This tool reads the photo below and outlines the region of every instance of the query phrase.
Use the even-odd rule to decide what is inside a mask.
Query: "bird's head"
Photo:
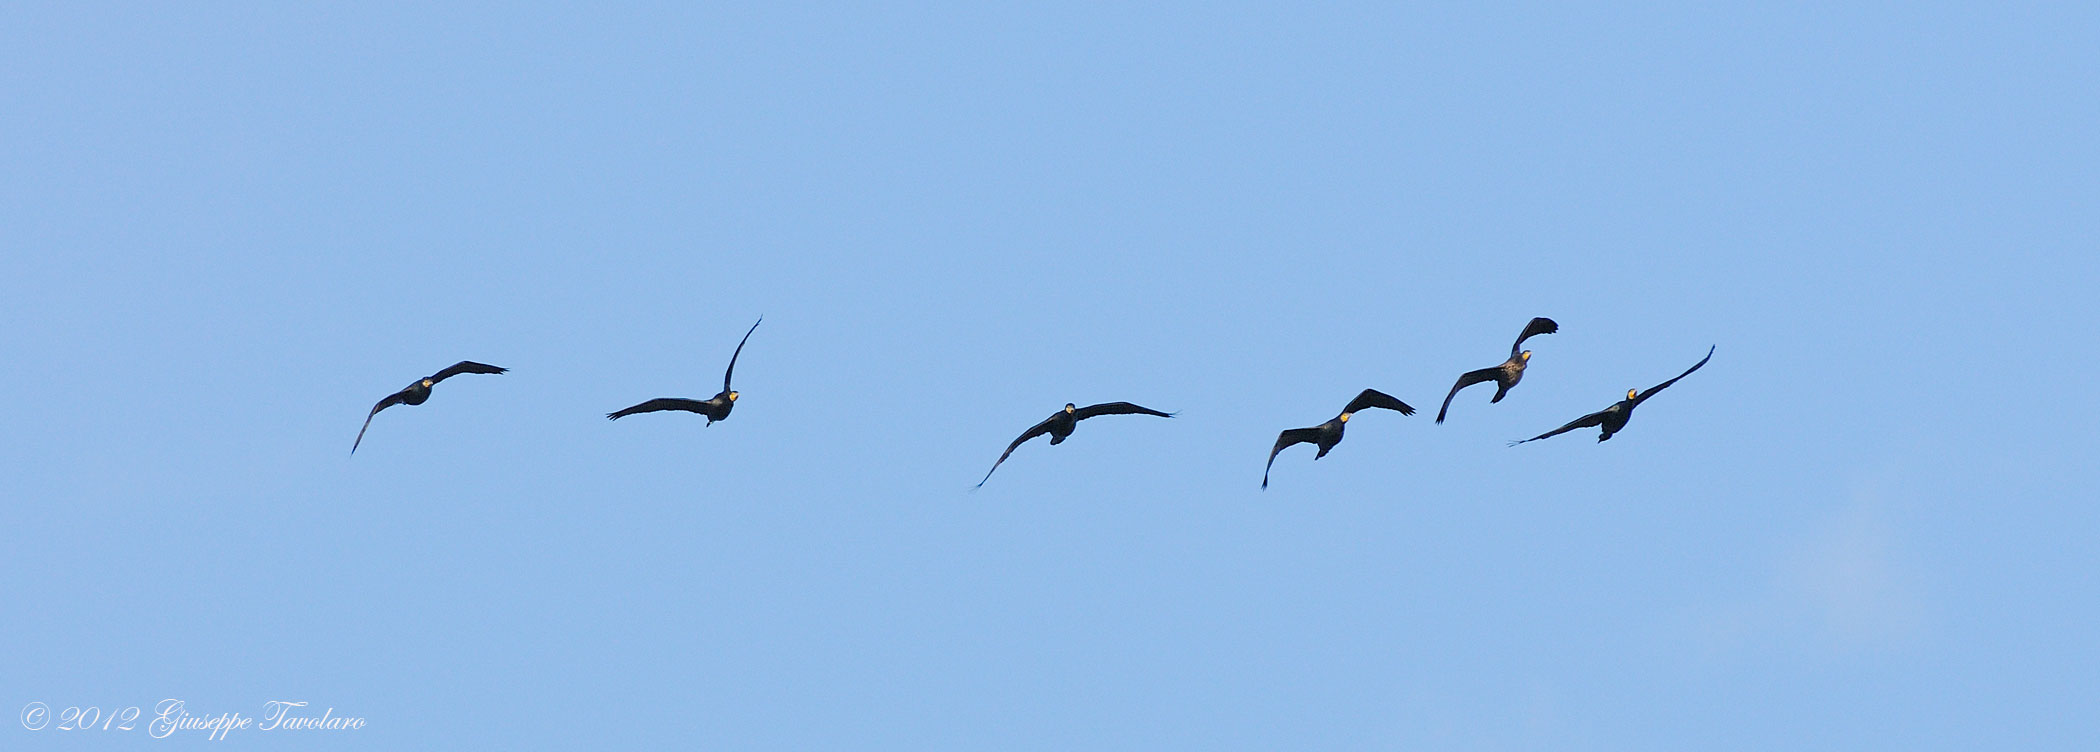
[[[1630,388],[1628,389],[1626,399],[1630,400],[1636,398],[1638,393],[1637,389]]]
[[[1344,423],[1348,422],[1352,416],[1352,413],[1348,412],[1343,412],[1338,416],[1338,420]]]
[[[1072,403],[1067,403],[1063,408],[1063,412],[1070,415],[1076,411],[1076,404]]]
[[[1526,350],[1520,353],[1520,361],[1528,361],[1532,355],[1532,351]]]
[[[427,389],[434,385],[434,381],[430,379],[426,378],[420,381],[420,386]]]
[[[735,391],[729,391],[727,394],[727,399],[732,402],[734,402],[739,398],[739,393]]]

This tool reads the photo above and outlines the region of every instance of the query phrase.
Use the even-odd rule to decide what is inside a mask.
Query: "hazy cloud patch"
[[[1807,639],[1840,651],[1899,650],[1914,644],[1926,629],[1926,611],[1919,568],[1907,550],[1898,520],[1899,496],[1882,477],[1860,477],[1844,495],[1842,505],[1814,519],[1773,555],[1770,576],[1740,593],[1691,609],[1683,625],[1706,651],[1730,653],[1748,648],[1777,647]]]
[[[1899,531],[1891,518],[1885,484],[1871,483],[1855,490],[1847,507],[1817,524],[1784,558],[1777,592],[1794,607],[1808,609],[1820,633],[1853,646],[1901,647],[1915,639],[1922,628],[1922,612],[1915,567],[1907,560]]]

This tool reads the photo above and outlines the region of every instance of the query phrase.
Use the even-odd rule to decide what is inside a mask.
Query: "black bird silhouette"
[[[1315,443],[1319,449],[1314,459],[1323,457],[1342,440],[1346,424],[1356,412],[1369,408],[1383,408],[1397,411],[1404,415],[1413,415],[1415,409],[1394,397],[1373,389],[1365,389],[1350,402],[1338,416],[1318,426],[1307,428],[1290,429],[1282,432],[1274,446],[1263,477],[1262,488],[1267,489],[1269,472],[1278,453],[1290,446],[1301,443]]]
[[[1710,345],[1709,353],[1703,359],[1683,373],[1645,391],[1628,390],[1626,399],[1600,411],[1586,415],[1558,428],[1530,439],[1509,442],[1509,446],[1547,438],[1579,428],[1597,426],[1602,427],[1598,442],[1609,440],[1613,434],[1623,429],[1629,420],[1635,407],[1687,375],[1697,370],[1709,361],[1714,350]]]
[[[372,419],[380,411],[395,404],[420,405],[427,401],[434,385],[453,376],[465,373],[482,374],[503,374],[507,369],[470,361],[462,361],[420,380],[379,401],[371,410],[353,445],[352,455],[356,450]]]
[[[1093,417],[1107,415],[1140,414],[1171,418],[1176,414],[1159,411],[1126,402],[1114,402],[1092,405],[1081,409],[1073,403],[1067,403],[1061,410],[1024,432],[1008,446],[977,486],[981,487],[1018,446],[1040,435],[1050,434],[1052,446],[1061,443],[1072,434],[1078,421]]]
[[[1478,383],[1493,381],[1499,386],[1490,403],[1499,403],[1510,389],[1520,381],[1532,352],[1520,349],[1526,340],[1535,335],[1556,333],[1559,329],[1557,323],[1546,317],[1536,317],[1529,322],[1513,345],[1509,359],[1500,365],[1468,372],[1462,375],[1448,394],[1434,422],[1441,424],[1444,420],[1453,397],[1462,389]]]
[[[649,412],[677,410],[702,414],[708,418],[707,427],[714,422],[726,419],[739,396],[738,392],[731,389],[731,379],[737,359],[745,342],[762,320],[762,315],[740,342],[733,354],[724,378],[723,390],[706,401],[683,398],[657,398],[608,414],[607,419],[614,420],[630,415]]]

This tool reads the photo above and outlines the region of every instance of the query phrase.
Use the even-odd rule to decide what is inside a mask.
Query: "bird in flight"
[[[1338,416],[1318,426],[1286,430],[1281,433],[1272,450],[1262,482],[1262,488],[1267,489],[1269,472],[1278,453],[1290,446],[1301,443],[1315,443],[1319,449],[1314,459],[1323,457],[1342,440],[1346,424],[1356,412],[1370,408],[1383,408],[1397,411],[1404,415],[1412,415],[1416,410],[1398,399],[1374,389],[1365,389],[1350,402]]]
[[[1027,430],[1008,446],[977,486],[981,487],[1017,447],[1035,437],[1048,434],[1052,445],[1060,444],[1074,432],[1078,421],[1097,416],[1110,415],[1138,414],[1172,418],[1175,414],[1158,411],[1127,402],[1114,402],[1093,405],[1082,408],[1068,402],[1061,410]]]
[[[1513,345],[1508,360],[1497,366],[1471,371],[1461,375],[1445,399],[1435,421],[1438,425],[1444,422],[1451,401],[1460,390],[1475,384],[1491,381],[1495,382],[1498,388],[1490,403],[1499,403],[1510,389],[1520,381],[1532,352],[1521,349],[1524,342],[1533,335],[1557,333],[1558,324],[1549,318],[1537,317],[1529,322]]]
[[[731,389],[731,380],[738,355],[751,334],[763,319],[762,315],[746,333],[734,352],[725,373],[722,391],[708,400],[696,400],[684,398],[657,398],[608,414],[607,419],[614,420],[630,415],[649,412],[675,410],[697,413],[708,417],[707,427],[714,422],[726,419],[739,396],[738,392]]]
[[[430,376],[426,377],[379,401],[371,410],[353,445],[352,454],[356,451],[373,417],[380,411],[396,404],[421,405],[428,399],[435,384],[456,375],[465,373],[482,374],[503,374],[507,369],[470,361],[462,361]]]
[[[1714,349],[1710,347],[1709,353],[1699,362],[1680,375],[1644,391],[1628,390],[1626,399],[1604,409],[1584,416],[1558,428],[1530,439],[1509,442],[1509,446],[1547,438],[1579,428],[1592,427],[1602,427],[1598,442],[1609,440],[1613,434],[1623,429],[1629,420],[1634,409],[1643,402],[1706,364],[1710,359]]]

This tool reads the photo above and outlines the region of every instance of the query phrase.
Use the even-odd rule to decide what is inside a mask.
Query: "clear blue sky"
[[[1,425],[0,709],[156,703],[253,715],[275,698],[369,719],[358,732],[235,736],[228,749],[1628,749],[2089,748],[2100,742],[2100,509],[2088,479],[2096,458],[2095,301],[2100,295],[2100,13],[2089,4],[1762,3],[1692,10],[1673,3],[1541,7],[1059,4],[1027,11],[964,3],[854,9],[772,2],[762,9],[654,7],[15,5],[0,15],[0,384],[12,398]],[[1276,432],[1326,420],[1364,386],[1396,394],[1423,414],[1366,413],[1327,459],[1287,451],[1266,494],[1257,485]],[[1013,436],[1065,403],[1115,400],[1182,412],[1178,419],[1098,418],[1061,446],[1024,445],[979,492],[968,490]],[[1508,400],[1465,392],[1442,427],[1430,415],[1459,372],[1494,364],[1533,315],[1559,320]],[[1590,432],[1505,448],[1680,372],[1712,346],[1719,352],[1603,445]],[[725,424],[687,415],[601,416],[651,396],[709,397],[738,335],[763,313],[736,373],[743,399]],[[460,358],[514,369],[445,382],[428,404],[381,413],[354,458],[347,450],[374,400]],[[132,748],[141,733],[31,731],[5,720],[5,749]]]

